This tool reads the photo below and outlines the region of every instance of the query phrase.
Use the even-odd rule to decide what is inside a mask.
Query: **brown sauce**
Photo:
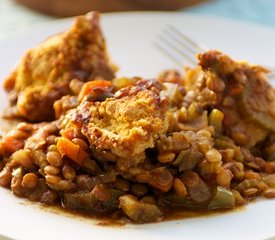
[[[30,202],[26,202],[28,203],[23,205],[31,205],[36,207],[38,206],[40,210],[74,219],[80,221],[84,221],[98,226],[109,227],[122,227],[132,222],[127,219],[122,217],[115,214],[111,216],[105,216],[93,213],[90,213],[86,211],[82,211],[70,209],[65,209],[58,205],[51,206],[45,205]],[[169,212],[165,213],[163,221],[175,221],[184,220],[192,218],[205,218],[217,216],[227,214],[232,214],[232,213],[246,210],[245,206],[241,206],[231,209],[204,210],[203,209],[197,210],[186,209],[174,210],[169,210]]]

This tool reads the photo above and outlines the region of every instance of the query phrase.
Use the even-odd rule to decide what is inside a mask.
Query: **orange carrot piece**
[[[59,152],[60,152],[62,156],[65,155],[71,159],[75,161],[77,161],[77,159],[79,152],[80,147],[69,140],[63,137],[59,137],[57,143],[57,148]]]
[[[68,128],[66,129],[65,129],[61,131],[61,135],[65,138],[70,139],[68,140],[72,140],[72,139],[77,137],[77,134],[75,129],[73,128]]]
[[[63,137],[60,137],[57,142],[57,148],[58,150],[61,154],[63,156],[65,155],[74,161],[81,166],[83,165],[84,160],[88,158],[88,153],[86,152],[78,145]]]
[[[92,90],[93,88],[98,87],[106,88],[111,86],[113,84],[109,81],[103,80],[93,80],[95,81],[91,81],[84,84],[79,94],[78,99],[81,101],[84,97],[85,96],[89,94]]]

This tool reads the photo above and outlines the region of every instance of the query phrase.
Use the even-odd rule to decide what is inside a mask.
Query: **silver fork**
[[[168,57],[175,62],[181,69],[184,64],[192,66],[196,66],[197,64],[196,54],[205,52],[209,49],[198,42],[192,39],[172,25],[168,25],[157,37],[156,42],[155,40],[155,45],[164,55]],[[275,67],[273,68],[268,66],[264,66],[271,71],[267,74],[268,78],[275,84]]]

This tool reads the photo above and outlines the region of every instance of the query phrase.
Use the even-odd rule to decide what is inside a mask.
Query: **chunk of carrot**
[[[85,96],[92,92],[93,89],[97,87],[106,88],[110,87],[112,85],[111,81],[101,80],[93,80],[95,81],[91,81],[84,84],[79,94],[78,99],[79,100],[81,101]]]
[[[78,137],[78,135],[75,129],[76,128],[67,128],[61,131],[61,136],[70,140],[74,138]]]
[[[84,160],[88,158],[88,153],[83,150],[80,146],[72,142],[64,137],[59,137],[57,143],[57,148],[63,157],[64,155],[68,157],[75,162],[81,166],[83,165]]]

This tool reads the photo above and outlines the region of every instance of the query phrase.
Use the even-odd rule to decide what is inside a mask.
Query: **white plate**
[[[144,225],[128,225],[124,227],[105,227],[97,226],[94,222],[62,215],[42,210],[38,207],[26,203],[23,199],[19,199],[13,196],[7,190],[0,189],[0,234],[16,239],[40,240],[47,239],[117,239],[156,239],[160,240],[165,239],[243,239],[263,239],[275,236],[275,223],[274,219],[275,207],[275,200],[265,200],[250,204],[243,211],[234,211],[230,213],[198,218]],[[169,23],[187,32],[190,36],[211,48],[215,48],[223,51],[238,59],[245,59],[255,63],[270,65],[275,65],[275,30],[256,25],[251,25],[235,21],[190,14],[152,13],[124,13],[122,14],[107,14],[102,17],[102,26],[105,33],[112,58],[121,68],[120,75],[141,75],[147,77],[153,77],[163,69],[173,67],[173,63],[168,60],[153,47],[152,43],[161,29]],[[0,78],[3,79],[26,49],[31,47],[53,33],[59,32],[71,24],[71,18],[47,23],[21,33],[0,42]],[[0,95],[1,107],[7,104],[2,89]]]

